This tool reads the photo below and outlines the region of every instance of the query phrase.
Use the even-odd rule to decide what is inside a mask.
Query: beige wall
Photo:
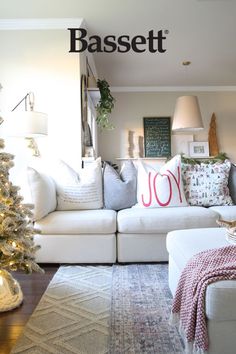
[[[75,168],[80,167],[81,146],[80,127],[81,123],[80,118],[80,59],[78,54],[72,54],[68,53],[69,43],[69,34],[67,30],[22,30],[18,31],[13,30],[9,31],[0,31],[1,54],[0,55],[0,81],[3,87],[0,93],[0,108],[3,118],[19,101],[28,92],[32,91],[35,95],[35,110],[44,112],[48,114],[48,137],[40,140],[39,143],[42,153],[50,154],[54,157],[63,159]],[[16,166],[22,165],[23,161],[27,164],[27,159],[30,155],[23,139],[12,139],[6,139],[7,144],[6,149],[15,155],[15,162]],[[24,104],[16,110],[24,110]]]
[[[196,141],[207,141],[209,125],[212,113],[215,112],[217,119],[217,132],[220,151],[226,153],[232,161],[236,162],[236,92],[186,92],[142,93],[137,92],[135,93],[113,93],[116,100],[115,107],[111,117],[112,122],[115,126],[114,131],[104,131],[99,133],[99,152],[103,159],[115,162],[116,158],[127,156],[128,142],[128,130],[134,131],[136,139],[139,135],[143,136],[143,117],[173,116],[176,98],[182,95],[189,94],[193,94],[198,96],[204,123],[204,130],[194,135]]]

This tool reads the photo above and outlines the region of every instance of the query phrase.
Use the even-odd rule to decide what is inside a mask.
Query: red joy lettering
[[[180,166],[177,167],[178,174],[177,178],[179,179],[177,180],[174,174],[169,170],[166,171],[171,174],[171,175],[174,179],[175,183],[176,183],[179,195],[179,199],[182,204],[182,197],[180,187]]]
[[[153,184],[154,192],[157,202],[160,206],[164,206],[163,207],[168,205],[169,204],[172,197],[172,188],[171,181],[169,175],[165,174],[160,174],[161,177],[166,176],[168,180],[169,184],[169,197],[167,201],[168,202],[163,203],[160,201],[157,195],[156,186],[156,179],[159,173],[156,173],[155,178],[154,176]]]
[[[141,196],[143,205],[146,207],[149,207],[151,205],[152,201],[152,197],[151,182],[151,173],[150,171],[148,175],[148,179],[149,195],[149,201],[147,204],[144,200],[144,195],[142,194]]]

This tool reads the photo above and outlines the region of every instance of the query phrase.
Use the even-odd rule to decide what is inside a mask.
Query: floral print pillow
[[[218,163],[210,164],[211,163],[192,164],[182,163],[182,175],[184,187],[185,194],[187,201],[190,205],[199,206],[206,206],[233,205],[233,203],[229,193],[228,185],[228,181],[229,173],[231,165],[230,161],[227,160],[222,163]]]

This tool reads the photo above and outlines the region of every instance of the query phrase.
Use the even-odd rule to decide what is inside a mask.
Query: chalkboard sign
[[[171,156],[171,138],[170,121],[170,117],[143,117],[144,125],[144,139],[145,157],[166,157]]]

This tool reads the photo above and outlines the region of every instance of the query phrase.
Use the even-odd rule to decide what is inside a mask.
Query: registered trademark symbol
[[[164,30],[165,35],[166,34],[169,34],[169,30]]]

